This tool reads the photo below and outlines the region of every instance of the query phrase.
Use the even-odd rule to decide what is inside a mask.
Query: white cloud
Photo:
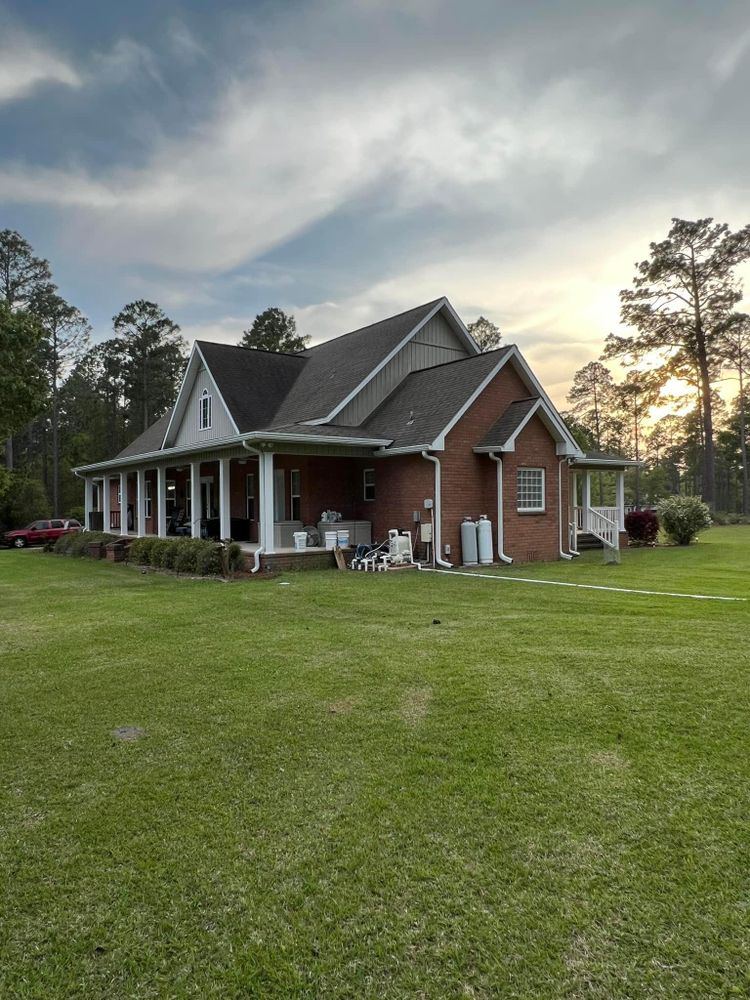
[[[0,103],[22,98],[27,96],[38,86],[45,83],[59,84],[71,87],[79,87],[82,81],[78,72],[64,57],[54,52],[41,41],[24,32],[4,25],[0,45]]]

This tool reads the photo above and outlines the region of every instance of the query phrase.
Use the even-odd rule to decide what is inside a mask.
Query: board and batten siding
[[[170,446],[182,447],[230,437],[236,433],[229,416],[213,385],[206,368],[202,368],[197,372],[179,428]],[[199,430],[199,401],[204,389],[208,389],[211,399],[212,418],[210,429]]]
[[[439,312],[433,316],[385,367],[337,414],[332,423],[345,426],[359,426],[375,409],[411,372],[467,357],[472,353]]]

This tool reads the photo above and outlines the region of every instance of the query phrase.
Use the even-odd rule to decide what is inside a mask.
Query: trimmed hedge
[[[227,569],[229,573],[235,573],[240,571],[244,568],[245,560],[245,555],[240,545],[235,542],[231,542],[227,548],[226,553]]]
[[[88,555],[88,547],[90,543],[101,542],[105,544],[116,540],[119,536],[103,532],[86,531],[66,534],[59,537],[55,542],[52,550],[56,553],[76,557],[83,557]]]

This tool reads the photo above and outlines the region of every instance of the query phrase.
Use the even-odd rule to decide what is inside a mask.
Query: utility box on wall
[[[432,524],[424,521],[420,526],[420,541],[423,543],[432,543]]]

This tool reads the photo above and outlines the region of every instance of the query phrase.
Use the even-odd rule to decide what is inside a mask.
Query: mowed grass
[[[103,997],[422,998],[697,998],[746,996],[750,987],[750,758],[748,754],[750,604],[703,602],[420,574],[305,573],[235,584],[183,580],[34,552],[0,551],[0,996],[10,998]],[[513,568],[504,574],[749,597],[750,529],[720,528],[692,548],[626,551],[621,566],[603,566],[600,552],[576,564]],[[125,743],[111,734],[117,726],[139,726],[145,736]]]

